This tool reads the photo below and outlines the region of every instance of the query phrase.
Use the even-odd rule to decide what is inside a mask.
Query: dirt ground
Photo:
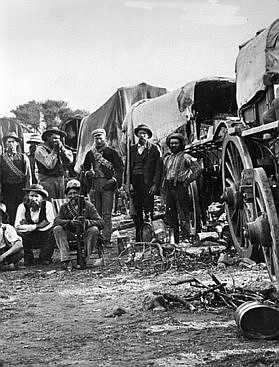
[[[185,272],[174,269],[163,272],[152,273],[131,267],[122,267],[115,261],[116,249],[112,249],[107,256],[107,265],[103,268],[92,268],[70,272],[60,271],[58,261],[49,267],[37,267],[0,274],[0,349],[2,366],[152,366],[157,367],[188,366],[279,366],[279,348],[278,341],[247,340],[238,331],[235,323],[233,310],[224,307],[218,308],[198,309],[192,312],[183,308],[168,310],[143,310],[143,298],[154,291],[170,292],[181,296],[189,285],[185,284],[176,286],[170,284],[186,277]],[[244,270],[234,266],[221,270],[214,269],[215,274],[223,281],[240,285],[253,281],[260,282],[268,280],[266,272],[258,268],[254,270]],[[207,269],[201,268],[197,265],[192,273],[201,280],[208,281]],[[127,311],[123,315],[111,318],[106,317],[116,307],[120,307]]]

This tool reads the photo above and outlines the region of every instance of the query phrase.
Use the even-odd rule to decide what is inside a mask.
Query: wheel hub
[[[255,221],[249,222],[247,224],[247,229],[245,232],[246,236],[250,239],[251,243],[260,246],[269,247],[272,245],[272,241],[270,233],[270,228],[268,220],[266,214],[263,214],[258,217],[257,217]]]
[[[227,187],[226,187],[225,191],[222,196],[222,200],[226,202],[230,208],[237,209],[235,208],[240,208],[242,201],[242,193],[238,190],[237,189],[235,185]]]

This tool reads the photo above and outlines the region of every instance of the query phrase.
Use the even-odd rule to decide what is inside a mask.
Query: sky
[[[190,81],[208,76],[223,76],[234,77],[234,67],[239,45],[254,36],[257,31],[271,24],[279,15],[279,0],[110,0],[0,0],[0,81],[1,85],[0,98],[0,116],[11,116],[10,111],[17,106],[31,100],[42,101],[49,99],[66,100],[73,109],[79,108],[93,112],[104,103],[119,87],[130,86],[143,82],[173,90],[178,88]]]

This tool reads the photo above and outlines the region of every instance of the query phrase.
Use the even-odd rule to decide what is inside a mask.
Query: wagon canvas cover
[[[108,101],[97,110],[87,117],[83,119],[79,132],[77,158],[76,160],[75,171],[79,172],[86,154],[92,145],[92,139],[91,135],[92,131],[98,128],[104,128],[106,131],[109,145],[118,150],[119,150],[120,142],[122,131],[122,124],[129,108],[136,102],[143,99],[157,97],[164,94],[168,91],[164,88],[152,86],[145,83],[140,84],[132,87],[124,87],[120,88],[110,97]]]
[[[258,92],[266,90],[265,89],[266,80],[272,80],[272,77],[279,77],[279,18],[271,24],[271,26],[260,32],[258,32],[258,35],[241,46],[236,62],[237,101],[238,107],[239,109],[248,103],[251,99],[255,97]]]
[[[189,82],[182,87],[159,97],[149,100],[140,101],[133,105],[127,114],[123,124],[123,133],[128,137],[130,142],[134,143],[134,138],[133,129],[140,124],[148,124],[153,131],[154,139],[162,140],[169,134],[185,124],[192,117],[192,106],[199,114],[203,120],[210,120],[215,116],[220,114],[234,116],[236,113],[235,90],[235,82],[232,78],[218,77],[209,77],[198,80]]]

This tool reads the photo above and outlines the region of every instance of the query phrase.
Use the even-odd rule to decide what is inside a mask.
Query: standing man
[[[11,225],[7,224],[7,213],[5,204],[0,203],[0,270],[10,270],[18,268],[19,261],[23,258],[23,250],[22,241],[21,237],[17,234],[16,230]]]
[[[65,166],[73,162],[73,155],[71,150],[65,148],[62,140],[66,135],[66,133],[56,127],[53,127],[46,130],[42,135],[43,144],[38,146],[35,153],[35,157],[38,168],[38,178],[39,182],[44,188],[47,191],[50,198],[64,198],[65,191],[64,184]]]
[[[136,240],[137,242],[141,241],[141,228],[144,220],[143,213],[145,214],[145,219],[147,220],[153,217],[154,203],[154,195],[159,190],[160,184],[162,164],[160,154],[158,147],[150,142],[149,140],[152,136],[152,130],[146,125],[142,124],[135,128],[134,133],[138,138],[138,143],[131,146],[130,153],[130,165],[129,169],[131,186],[130,190],[135,210],[135,214],[134,219],[136,227]]]
[[[4,204],[5,203],[11,224],[15,223],[14,222],[17,208],[23,197],[23,193],[22,189],[31,185],[31,171],[29,159],[25,154],[17,152],[20,141],[20,139],[14,131],[3,137],[4,148],[4,152],[0,158],[0,186],[1,198]]]
[[[86,250],[86,262],[88,261],[94,249],[96,249],[99,234],[99,230],[103,229],[104,222],[98,213],[94,205],[88,201],[85,201],[83,218],[79,218],[80,212],[79,203],[80,181],[73,179],[67,183],[66,190],[66,194],[69,201],[61,206],[59,213],[55,220],[53,231],[57,246],[60,251],[62,270],[71,270],[72,266],[70,255],[70,249],[68,240],[72,232],[75,232],[75,228],[78,226],[82,226],[81,220],[85,222],[84,242]]]
[[[92,181],[93,199],[98,212],[104,220],[105,223],[103,233],[105,244],[106,247],[110,246],[112,223],[111,219],[114,195],[116,189],[121,187],[122,183],[123,163],[117,151],[109,147],[106,138],[106,133],[104,129],[97,129],[92,132],[94,143],[93,147],[86,155],[84,163],[84,169],[86,172],[86,177]]]
[[[183,135],[178,133],[173,133],[167,138],[166,143],[172,154],[167,154],[164,158],[163,162],[164,164],[164,179],[163,186],[166,198],[166,219],[169,226],[174,235],[174,240],[177,245],[179,242],[179,214],[181,213],[185,222],[185,226],[186,236],[190,236],[190,219],[189,215],[190,205],[190,199],[188,189],[190,175],[194,174],[193,169],[197,164],[199,166],[196,159],[195,159],[184,151],[185,145],[185,141]]]
[[[47,200],[48,194],[40,184],[34,184],[24,190],[26,195],[23,203],[18,206],[15,223],[15,227],[18,233],[23,238],[24,258],[24,262],[25,266],[34,265],[34,261],[33,248],[40,248],[39,261],[40,265],[46,265],[50,264],[54,249],[53,242],[51,239],[51,230],[54,220],[54,216],[52,204]]]
[[[30,163],[31,170],[32,176],[32,184],[34,184],[38,183],[38,171],[36,162],[35,157],[35,153],[36,149],[39,144],[43,144],[43,142],[39,134],[33,133],[35,134],[32,134],[27,142],[28,145],[29,143],[29,152],[28,156]]]

